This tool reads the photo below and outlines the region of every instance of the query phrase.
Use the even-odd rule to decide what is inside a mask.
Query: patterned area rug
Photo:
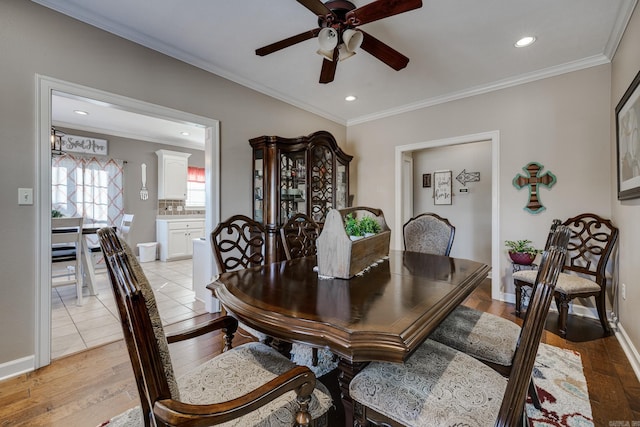
[[[529,398],[527,402],[527,412],[531,427],[594,427],[586,381],[584,375],[580,354],[572,351],[561,349],[552,345],[540,344],[534,369],[534,379],[542,405],[542,411],[535,409]],[[295,362],[302,364],[308,364],[318,377],[334,370],[337,364],[333,359],[328,351],[321,351],[319,355],[319,365],[314,367],[310,365],[311,355],[311,348],[300,345],[294,345],[293,353]],[[142,427],[138,406],[100,425],[99,427]],[[341,414],[338,418],[343,419]]]
[[[536,427],[551,426],[590,427],[594,426],[586,381],[584,375],[580,354],[572,351],[541,343],[536,359],[534,370],[534,379],[542,406],[542,410],[535,409],[529,397],[527,404],[527,412],[530,422],[530,426]]]

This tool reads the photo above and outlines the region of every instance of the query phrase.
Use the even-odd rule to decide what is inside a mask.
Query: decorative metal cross
[[[541,185],[550,188],[556,183],[556,176],[552,173],[548,171],[543,174],[539,172],[545,167],[537,162],[532,162],[523,167],[523,170],[527,173],[526,176],[519,174],[516,175],[513,180],[513,184],[517,189],[521,189],[527,185],[529,188],[529,201],[524,209],[534,214],[541,212],[546,209],[540,202],[538,196],[538,185]]]

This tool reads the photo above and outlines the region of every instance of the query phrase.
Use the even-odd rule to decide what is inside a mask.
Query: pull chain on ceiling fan
[[[324,57],[319,82],[326,83],[333,82],[338,61],[345,59],[355,54],[356,48],[361,48],[395,70],[400,70],[408,65],[409,59],[389,46],[367,33],[356,27],[391,16],[419,8],[423,5],[421,0],[377,0],[358,8],[350,1],[342,0],[331,0],[323,3],[319,0],[296,0],[301,4],[318,16],[318,23],[319,27],[279,41],[256,50],[257,55],[264,56],[307,40],[318,37],[320,46],[318,53]]]

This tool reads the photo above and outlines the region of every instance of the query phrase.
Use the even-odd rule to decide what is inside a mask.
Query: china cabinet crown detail
[[[297,213],[304,213],[313,218],[316,222],[323,223],[329,210],[333,208],[341,209],[348,207],[349,181],[349,166],[352,156],[343,152],[332,135],[325,131],[319,131],[309,135],[296,138],[285,138],[277,136],[260,136],[249,141],[253,149],[253,218],[264,224],[267,231],[266,262],[272,262],[282,259],[283,255],[279,239],[279,228],[290,218]]]

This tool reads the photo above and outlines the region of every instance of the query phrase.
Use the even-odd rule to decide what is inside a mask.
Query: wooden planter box
[[[375,235],[352,241],[346,233],[343,218],[344,212],[333,209],[328,213],[321,233],[316,242],[317,246],[318,273],[319,275],[345,279],[349,279],[382,258],[388,256],[390,243],[390,231],[380,210],[368,208],[350,208],[349,211],[363,210],[379,214],[374,216],[381,225],[382,231]]]

